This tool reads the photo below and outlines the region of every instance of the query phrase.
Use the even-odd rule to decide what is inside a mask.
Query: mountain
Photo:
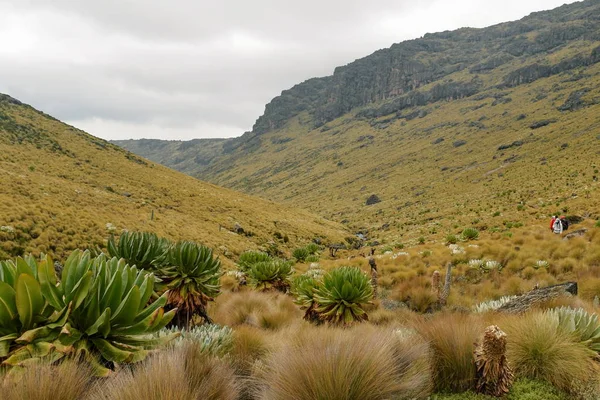
[[[152,231],[170,238],[195,240],[215,248],[224,260],[250,248],[277,247],[284,251],[292,246],[307,243],[317,236],[332,241],[341,241],[346,234],[341,226],[300,210],[236,192],[203,182],[148,161],[118,147],[65,124],[9,96],[0,94],[0,225],[0,259],[25,252],[48,253],[60,258],[73,249],[91,246],[104,247],[109,233],[124,229]]]
[[[600,209],[592,199],[598,195],[598,161],[600,153],[600,0],[588,0],[533,14],[519,20],[481,29],[465,28],[450,32],[427,34],[423,38],[402,42],[336,69],[332,76],[311,79],[283,92],[269,103],[250,133],[218,143],[207,158],[204,141],[184,146],[195,162],[164,163],[203,179],[272,200],[299,206],[387,240],[405,241],[437,236],[473,225],[481,229],[503,230],[515,224],[532,223],[552,213],[574,212],[589,216],[600,216]],[[154,157],[145,146],[127,147],[145,156]]]

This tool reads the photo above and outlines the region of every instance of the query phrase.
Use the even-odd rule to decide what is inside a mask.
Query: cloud
[[[361,0],[306,0],[302,2],[286,2],[278,0],[222,0],[217,2],[186,0],[168,2],[155,0],[0,0],[0,90],[93,134],[107,139],[151,137],[181,139],[238,135],[249,129],[264,109],[264,105],[283,90],[311,77],[331,74],[334,68],[400,41],[421,36],[425,33],[469,26],[480,27],[521,17],[533,11],[552,8],[562,4],[564,0],[458,0],[451,2],[440,0],[411,1],[383,0],[368,2]]]

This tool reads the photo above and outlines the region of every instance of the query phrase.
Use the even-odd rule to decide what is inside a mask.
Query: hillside
[[[562,6],[555,10],[535,13],[521,20],[481,29],[468,28],[433,34],[394,45],[335,70],[332,76],[312,79],[288,89],[270,102],[250,133],[224,142],[213,150],[210,161],[195,151],[196,164],[180,169],[203,179],[276,201],[301,206],[330,219],[348,224],[353,229],[369,230],[372,238],[416,242],[418,237],[433,238],[473,225],[481,229],[507,230],[515,224],[533,223],[553,213],[575,213],[596,218],[600,213],[597,202],[600,144],[600,1],[592,0]],[[152,157],[141,145],[134,151]]]
[[[310,241],[317,235],[338,242],[345,234],[340,226],[308,213],[205,183],[140,158],[111,144],[65,124],[6,95],[0,95],[0,210],[0,258],[17,255],[24,252],[49,253],[61,258],[72,249],[90,246],[104,247],[105,240],[111,231],[132,230],[148,230],[175,239],[192,239],[212,246],[225,260],[247,249],[272,245],[284,250],[289,246]],[[233,233],[237,223],[244,229],[244,233]]]

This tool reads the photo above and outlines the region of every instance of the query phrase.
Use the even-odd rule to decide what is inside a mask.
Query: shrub
[[[463,239],[466,240],[475,240],[479,238],[479,232],[477,229],[473,228],[465,228],[461,234]]]
[[[453,234],[448,234],[446,237],[446,243],[449,244],[456,244],[458,242],[458,238]]]
[[[263,400],[280,399],[310,400],[319,399],[337,400],[350,399],[372,400],[393,398],[397,399],[424,398],[430,393],[430,371],[426,360],[428,347],[422,343],[414,343],[402,342],[386,331],[376,331],[319,329],[301,336],[293,337],[279,350],[274,353],[267,359],[265,368],[260,375],[261,390],[258,397]]]
[[[47,360],[43,359],[30,364],[18,374],[10,374],[5,377],[0,387],[2,400],[70,400],[83,398],[86,391],[90,383],[91,372],[87,366],[73,361],[64,362],[58,365],[53,365]]]
[[[298,262],[304,262],[306,259],[310,254],[310,252],[305,248],[298,248],[294,250],[293,249],[292,255],[294,259]]]
[[[311,256],[312,255],[318,255],[320,251],[320,246],[315,243],[310,243],[305,247]]]
[[[253,265],[259,262],[267,262],[272,260],[272,258],[269,254],[261,252],[253,251],[249,251],[242,253],[239,257],[238,261],[238,265],[239,269],[243,272],[248,272]]]
[[[593,355],[585,345],[574,341],[572,335],[560,329],[558,318],[548,313],[534,313],[514,320],[507,325],[508,343],[508,356],[516,376],[547,381],[560,389],[571,391],[575,383],[586,381],[592,374],[592,361]]]
[[[285,293],[289,287],[289,278],[292,273],[292,262],[276,259],[270,261],[254,263],[248,272],[248,275],[253,286],[264,291],[271,290],[277,290]]]
[[[114,236],[110,236],[107,247],[110,257],[124,258],[128,265],[151,271],[162,262],[170,244],[168,240],[163,238],[159,238],[156,234],[145,232],[132,232],[124,231],[119,238],[118,245],[115,241]]]
[[[212,250],[208,247],[191,242],[182,241],[175,244],[169,248],[164,265],[159,272],[164,286],[168,291],[168,304],[172,307],[177,308],[177,313],[175,319],[175,324],[180,327],[190,328],[194,316],[200,316],[204,321],[211,322],[206,312],[206,305],[220,294],[220,260],[213,257]]]
[[[434,376],[434,384],[437,391],[462,392],[473,388],[475,383],[475,370],[473,359],[474,344],[483,330],[478,330],[478,324],[474,324],[469,318],[462,316],[449,314],[417,325],[417,330],[430,344],[432,351],[432,365]]]
[[[368,277],[358,267],[341,267],[332,270],[324,275],[322,284],[315,287],[315,293],[314,298],[318,304],[316,311],[321,319],[336,324],[347,324],[357,321],[367,320],[368,318],[363,306],[369,302],[373,296],[373,288]]]
[[[306,258],[305,262],[310,263],[314,263],[319,262],[320,258],[319,255],[313,254],[312,254],[307,257]]]

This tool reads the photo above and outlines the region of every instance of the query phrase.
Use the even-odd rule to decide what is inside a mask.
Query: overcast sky
[[[483,27],[505,21],[518,19],[534,11],[554,8],[570,0],[299,0],[0,0],[0,90],[89,133],[107,139],[148,138],[183,139],[238,136],[250,129],[269,101],[283,90],[311,77],[330,75],[334,68],[400,41],[419,37],[426,33],[466,27]]]

